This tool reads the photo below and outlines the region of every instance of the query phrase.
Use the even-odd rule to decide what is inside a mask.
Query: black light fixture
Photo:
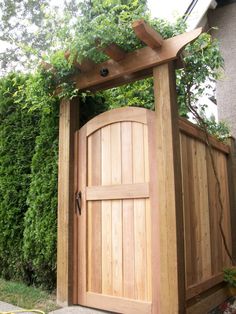
[[[103,77],[105,77],[109,74],[109,70],[106,68],[102,68],[100,71],[100,75]]]

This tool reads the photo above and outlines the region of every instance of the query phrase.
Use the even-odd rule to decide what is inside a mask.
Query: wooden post
[[[158,200],[157,206],[159,215],[159,264],[160,270],[159,279],[160,291],[159,300],[160,313],[185,313],[185,278],[184,255],[184,239],[183,216],[182,191],[181,166],[180,145],[178,121],[178,110],[176,100],[175,73],[173,61],[154,68],[154,85],[155,105],[156,119],[157,165],[158,182],[156,191]]]
[[[228,165],[227,163],[228,169],[228,177],[229,187],[230,207],[231,229],[232,241],[232,256],[234,263],[235,266],[236,264],[236,228],[235,230],[236,222],[236,144],[235,139],[231,137],[230,140],[229,144],[231,149],[230,148],[230,153],[228,156]]]
[[[62,100],[60,107],[59,134],[59,163],[58,186],[58,235],[57,258],[57,303],[63,306],[72,304],[73,284],[73,258],[72,260],[73,254],[72,250],[73,246],[73,234],[74,192],[74,133],[79,127],[79,106],[78,99],[74,98],[73,100]]]

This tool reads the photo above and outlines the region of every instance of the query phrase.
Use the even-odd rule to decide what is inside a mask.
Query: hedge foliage
[[[33,82],[31,76],[12,74],[0,80],[0,228],[1,232],[0,241],[0,276],[6,279],[22,280],[30,284],[37,284],[49,289],[55,288],[56,249],[57,178],[58,132],[58,114],[59,106],[55,99],[45,107],[37,108],[32,110],[34,103],[29,101],[28,85]]]
[[[35,140],[39,133],[39,124],[40,116],[38,111],[30,112],[24,106],[25,95],[23,89],[26,79],[23,75],[12,74],[7,77],[0,80],[0,228],[1,232],[0,239],[0,275],[7,279],[20,279],[25,277],[25,266],[22,252],[23,248],[24,216],[28,209],[27,200],[30,185],[31,175],[31,162],[34,152],[35,144]],[[19,88],[22,88],[19,99]]]
[[[58,139],[58,110],[59,106],[52,106],[52,111],[43,113],[40,123],[40,134],[36,139],[34,155],[32,159],[31,170],[31,181],[27,201],[28,209],[25,215],[24,224],[23,251],[24,260],[27,266],[27,272],[29,276],[30,283],[39,284],[51,289],[55,286],[56,257],[57,217],[57,173]]]

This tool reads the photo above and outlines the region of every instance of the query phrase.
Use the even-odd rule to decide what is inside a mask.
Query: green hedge
[[[40,127],[40,134],[36,140],[35,153],[32,160],[32,174],[29,192],[27,202],[29,207],[26,213],[24,223],[24,245],[23,243],[24,258],[28,271],[31,276],[30,282],[51,289],[55,286],[56,268],[56,240],[57,234],[56,230],[57,226],[57,169],[58,147],[58,112],[59,106],[57,105],[52,107],[50,112],[43,112]]]
[[[27,89],[32,77],[24,75],[12,74],[0,80],[0,234],[0,276],[7,279],[21,280],[29,284],[35,284],[43,286],[48,289],[55,288],[56,258],[57,194],[57,167],[58,145],[58,116],[59,104],[54,100],[48,104],[47,108],[39,106],[33,110],[34,104],[30,104]]]
[[[19,89],[23,87],[27,77],[20,75],[12,74],[7,77],[0,80],[0,233],[0,276],[9,279],[20,279],[25,277],[25,267],[22,253],[24,224],[24,216],[28,208],[26,201],[29,189],[31,174],[31,161],[34,153],[35,139],[39,131],[38,127],[40,116],[38,111],[30,112],[24,106],[25,95],[22,88],[19,99],[18,95]]]

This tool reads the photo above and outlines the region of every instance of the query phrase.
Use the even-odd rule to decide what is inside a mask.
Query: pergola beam
[[[159,48],[161,47],[163,43],[163,39],[161,35],[157,32],[149,25],[143,20],[136,20],[138,21],[134,21],[132,25],[134,31],[137,37],[148,46],[153,49]]]
[[[153,75],[152,69],[146,69],[144,70],[116,78],[112,80],[107,81],[100,84],[95,85],[89,88],[89,89],[91,92],[95,92],[112,88],[120,86],[126,84],[130,83],[150,77]]]
[[[110,88],[109,81],[114,83],[116,86],[116,81],[119,81],[119,85],[127,83],[127,76],[135,76],[135,80],[142,79],[144,70],[149,70],[160,64],[166,63],[172,60],[178,59],[179,54],[186,45],[196,39],[202,33],[202,27],[195,30],[187,33],[186,33],[164,40],[162,46],[155,50],[149,47],[145,47],[132,52],[126,53],[125,57],[121,61],[117,62],[111,59],[100,64],[95,64],[90,70],[72,77],[72,80],[80,90],[96,90],[101,89]],[[138,77],[140,72],[140,78]]]

